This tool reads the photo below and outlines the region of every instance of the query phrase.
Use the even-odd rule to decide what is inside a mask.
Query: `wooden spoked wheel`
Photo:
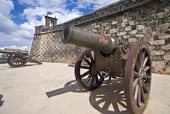
[[[131,112],[135,114],[142,114],[144,111],[146,107],[148,100],[150,92],[151,80],[151,60],[149,52],[146,44],[139,44],[141,45],[134,46],[130,52],[128,57],[125,69],[124,80],[125,78],[125,93],[127,104],[128,107]]]
[[[89,49],[85,51],[80,57],[76,63],[75,68],[75,76],[78,84],[85,89],[88,90],[92,91],[93,90],[97,89],[102,83],[104,79],[105,78],[103,78],[101,73],[96,71],[96,66],[95,61],[94,50]]]

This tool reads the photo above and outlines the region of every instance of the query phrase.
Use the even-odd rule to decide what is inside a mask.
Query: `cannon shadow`
[[[46,93],[46,94],[48,98],[56,96],[61,95],[68,92],[87,92],[87,91],[79,87],[79,86],[76,81],[77,80],[73,80],[68,82],[63,86],[65,87],[61,88],[47,92]]]
[[[107,84],[107,81],[104,81],[103,85],[99,88],[91,92],[90,91],[89,101],[92,107],[99,111],[100,113],[105,114],[131,114],[127,109],[127,108],[124,91],[124,83],[122,78],[118,78],[111,81],[111,84]],[[46,93],[47,97],[49,98],[64,94],[65,93],[70,92],[74,92],[78,93],[87,92],[86,90],[80,88],[76,81],[77,80],[73,80],[66,83],[63,88],[61,88],[47,92]]]
[[[107,84],[106,80],[103,85],[99,88],[94,91],[92,91],[89,97],[89,101],[92,106],[97,110],[103,114],[132,114],[127,110],[127,106],[125,98],[124,89],[124,80],[122,78],[118,78],[111,81],[111,84]]]
[[[32,63],[28,63],[22,66],[16,67],[7,66],[9,67],[7,68],[21,68],[33,66],[42,65],[40,64]]]
[[[4,102],[5,101],[1,99],[3,99],[3,95],[0,95],[0,108],[3,104]]]

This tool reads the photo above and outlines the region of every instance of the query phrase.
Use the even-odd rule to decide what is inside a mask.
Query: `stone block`
[[[93,29],[92,28],[92,32],[97,33],[98,31],[99,30]]]
[[[155,61],[153,60],[158,61],[162,61],[163,59],[163,55],[155,55],[157,56],[152,56],[152,60]]]
[[[110,33],[117,33],[119,31],[116,29],[110,29]]]
[[[159,39],[166,39],[170,38],[170,34],[166,35],[161,35],[160,34]]]
[[[132,35],[133,35],[137,34],[137,30],[133,30],[129,33]]]
[[[121,27],[125,27],[126,25],[126,23],[121,23]]]
[[[170,38],[166,39],[165,40],[165,45],[170,44]]]
[[[94,27],[95,27],[96,23],[92,23],[91,26]]]
[[[163,18],[167,16],[167,13],[165,12],[159,12],[161,13],[157,13],[156,16],[158,18]]]
[[[149,50],[151,51],[155,49],[155,46],[149,46]]]
[[[106,23],[101,23],[101,26],[105,26],[104,27],[109,25],[109,23],[105,22]]]
[[[164,59],[170,61],[170,55],[164,55]]]
[[[170,23],[164,23],[166,24],[162,24],[158,26],[160,30],[168,30],[169,26],[170,28]]]
[[[170,67],[167,67],[166,69],[166,73],[170,74]]]
[[[170,44],[164,46],[162,46],[162,49],[166,50],[170,50]]]
[[[106,34],[104,35],[110,37],[112,35],[110,34]]]
[[[131,26],[127,26],[129,27],[125,27],[125,31],[131,31],[132,30]]]
[[[111,29],[111,27],[110,26],[106,26],[105,29],[106,31]]]
[[[99,25],[97,25],[93,28],[100,28],[102,26]]]
[[[126,32],[119,32],[118,31],[117,36],[123,36],[127,34]]]
[[[153,36],[161,34],[157,31],[153,31],[151,34]]]
[[[165,52],[161,50],[162,51],[151,51],[151,54],[152,56],[157,55],[164,55],[165,53]]]
[[[161,66],[165,67],[165,62],[163,61],[152,61],[152,66],[156,67],[160,67]]]
[[[138,38],[144,38],[144,34],[136,34],[135,36]]]
[[[139,41],[135,38],[130,38],[129,37],[128,42],[133,43],[134,43]]]
[[[129,21],[129,25],[135,25],[135,22],[133,21]]]
[[[118,21],[112,21],[112,25],[114,25],[118,24]]]
[[[129,21],[127,20],[129,19],[125,18],[124,17],[123,22],[127,23]]]
[[[123,38],[126,39],[130,38],[130,36],[126,35],[124,35]]]
[[[154,66],[153,68],[153,72],[156,73],[160,73],[165,74],[166,70],[167,69],[163,66]]]
[[[143,25],[137,25],[137,29],[140,30],[142,30],[146,27]]]
[[[165,44],[165,40],[158,40],[154,41],[150,41],[150,43],[149,41],[150,45],[164,45]]]

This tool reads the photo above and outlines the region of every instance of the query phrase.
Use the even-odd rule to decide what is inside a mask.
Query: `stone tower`
[[[50,16],[45,16],[45,26],[48,27],[57,25],[57,19],[56,18],[48,17]]]

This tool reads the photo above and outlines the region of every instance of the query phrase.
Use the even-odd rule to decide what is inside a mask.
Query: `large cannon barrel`
[[[111,54],[115,52],[115,51],[118,47],[118,45],[115,40],[114,38],[106,37],[95,33],[89,32],[80,28],[76,27],[69,26],[65,26],[63,29],[63,35],[62,39],[63,43],[69,43],[74,44],[79,46],[83,46],[89,48],[90,48],[101,51],[102,52],[107,54]]]

